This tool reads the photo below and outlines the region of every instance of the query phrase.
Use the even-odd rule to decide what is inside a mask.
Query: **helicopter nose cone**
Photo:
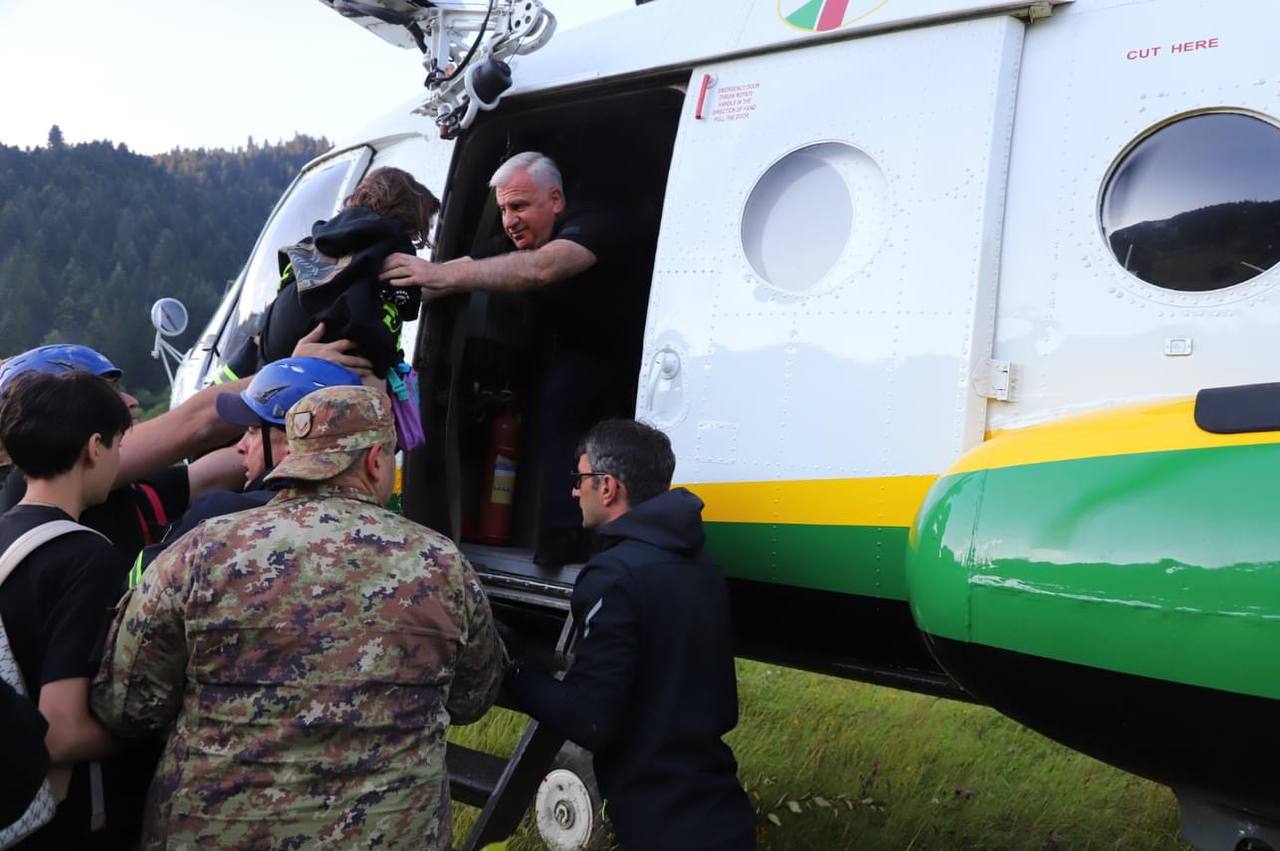
[[[1214,800],[1231,801],[1280,817],[1280,783],[1267,768],[1280,758],[1280,741],[1269,731],[1280,705],[1280,672],[1270,652],[1280,641],[1280,511],[1280,432],[1218,436],[1195,428],[1190,400],[1120,409],[1001,433],[963,458],[935,483],[917,516],[907,548],[906,577],[912,613],[938,663],[970,694],[1040,732],[1122,768],[1172,786],[1204,789]]]
[[[940,636],[962,641],[970,641],[970,580],[974,567],[973,528],[979,516],[985,471],[943,478],[935,484],[920,511],[910,534],[906,576],[911,610],[917,625],[926,636]]]

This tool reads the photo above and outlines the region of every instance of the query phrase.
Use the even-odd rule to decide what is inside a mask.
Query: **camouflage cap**
[[[312,481],[325,481],[345,471],[363,450],[378,443],[396,447],[396,433],[391,401],[382,391],[361,385],[327,387],[312,392],[292,406],[285,415],[285,426],[290,454],[266,478],[271,479],[296,479]]]

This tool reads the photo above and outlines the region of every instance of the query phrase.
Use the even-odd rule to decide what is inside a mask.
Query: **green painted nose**
[[[926,635],[1133,675],[1280,700],[1280,667],[1274,664],[1274,648],[1280,645],[1280,460],[1280,445],[1272,443],[1131,453],[968,470],[939,478],[927,498],[911,532],[906,568],[908,592],[916,623]],[[1034,427],[1015,438],[1036,441]]]

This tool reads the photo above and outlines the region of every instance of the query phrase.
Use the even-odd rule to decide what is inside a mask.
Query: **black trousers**
[[[617,361],[584,351],[561,349],[556,354],[539,387],[538,418],[538,449],[542,464],[540,491],[541,509],[541,527],[543,531],[581,528],[581,512],[571,493],[570,473],[576,469],[578,444],[593,425],[606,417],[631,415],[622,398],[630,383]]]

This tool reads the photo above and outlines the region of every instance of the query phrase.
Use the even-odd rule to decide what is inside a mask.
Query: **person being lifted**
[[[497,169],[490,180],[504,231],[470,256],[438,264],[402,252],[389,256],[384,264],[381,279],[399,287],[421,286],[425,300],[459,292],[532,293],[537,309],[541,348],[552,353],[552,362],[540,381],[537,409],[540,456],[544,473],[540,487],[541,525],[535,562],[550,567],[584,559],[586,551],[577,508],[552,471],[570,468],[577,438],[602,417],[627,412],[627,388],[634,378],[637,341],[628,337],[625,312],[633,300],[621,282],[626,281],[622,229],[600,209],[567,203],[559,168],[549,157],[530,150],[510,157]]]
[[[400,338],[403,323],[417,318],[420,306],[419,293],[388,286],[377,277],[385,259],[394,252],[411,252],[425,244],[440,201],[407,171],[392,167],[375,168],[361,180],[335,217],[314,223],[310,235],[279,249],[282,277],[279,291],[261,318],[259,332],[228,358],[220,377],[228,380],[254,373],[269,362],[309,353],[298,348],[301,341],[331,345],[334,362],[352,368],[365,363],[379,379],[386,379],[401,359]]]

